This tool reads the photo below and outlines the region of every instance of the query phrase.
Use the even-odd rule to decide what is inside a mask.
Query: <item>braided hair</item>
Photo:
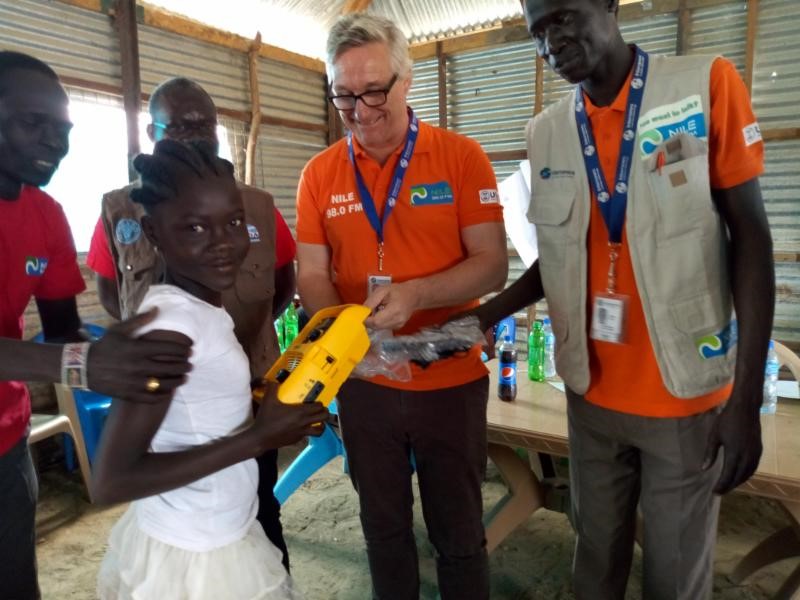
[[[213,145],[203,141],[180,142],[168,139],[157,141],[152,155],[140,154],[133,160],[133,165],[140,176],[139,186],[132,190],[130,196],[133,201],[142,205],[149,215],[154,207],[177,196],[181,188],[180,181],[188,176],[203,179],[209,177],[224,177],[234,181],[234,169],[230,162],[217,156]]]

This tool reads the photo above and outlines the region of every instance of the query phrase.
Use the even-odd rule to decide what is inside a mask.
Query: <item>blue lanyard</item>
[[[364,181],[356,162],[352,137],[352,132],[348,132],[347,142],[349,159],[354,169],[357,186],[362,206],[371,226],[377,234],[379,245],[382,246],[384,239],[384,228],[399,196],[404,178],[414,151],[419,131],[418,119],[409,107],[408,112],[410,120],[404,149],[395,167],[391,186],[389,190],[388,199],[384,207],[382,217],[379,217],[375,203]]]
[[[648,54],[636,46],[636,55],[631,82],[617,167],[614,193],[609,195],[604,174],[599,159],[591,124],[586,114],[582,88],[578,87],[575,97],[575,114],[585,167],[602,215],[608,230],[610,242],[618,245],[621,241],[628,196],[628,186],[635,148],[636,130],[645,87],[648,69]]]

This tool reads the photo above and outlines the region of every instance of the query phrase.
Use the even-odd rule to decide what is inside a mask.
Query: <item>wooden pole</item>
[[[543,59],[537,54],[536,59],[535,88],[534,111],[534,116],[542,111],[543,107],[543,88],[544,68],[545,68]]]
[[[680,56],[688,54],[689,46],[689,42],[692,26],[692,22],[691,18],[692,14],[687,4],[687,0],[680,0],[678,11],[678,28],[676,44],[676,55]]]
[[[334,144],[337,141],[343,137],[343,126],[337,110],[330,101],[327,104],[327,141],[329,146]],[[330,83],[326,76],[325,82],[326,90],[326,96],[331,88]]]
[[[437,42],[437,48],[436,53],[438,64],[438,87],[439,97],[438,101],[439,123],[439,128],[448,129],[448,110],[447,101],[448,97],[447,82],[447,57],[443,50],[443,46],[441,42]]]
[[[248,53],[249,76],[251,103],[251,120],[245,158],[245,183],[248,185],[255,185],[255,159],[261,120],[261,114],[260,97],[258,75],[258,63],[261,44],[261,35],[258,31]]]
[[[133,181],[138,177],[131,162],[140,153],[139,136],[139,117],[141,110],[141,85],[138,42],[138,31],[136,17],[136,7],[135,0],[116,0],[114,7],[114,22],[119,36],[123,101],[127,126],[128,160],[129,181]]]
[[[758,27],[759,0],[748,0],[747,25],[746,51],[745,68],[745,75],[744,80],[748,91],[752,96],[753,75],[754,71],[755,53],[755,43]]]

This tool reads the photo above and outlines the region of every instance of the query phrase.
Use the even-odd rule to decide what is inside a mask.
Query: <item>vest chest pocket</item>
[[[577,242],[577,228],[572,215],[576,195],[575,191],[566,191],[534,193],[528,212],[528,219],[536,225],[537,242],[541,261],[549,266],[562,266],[564,263],[567,246]]]
[[[659,235],[664,241],[688,234],[701,235],[703,226],[709,217],[713,218],[714,211],[711,199],[707,154],[701,154],[666,165],[647,174],[647,180],[653,195],[658,222]]]

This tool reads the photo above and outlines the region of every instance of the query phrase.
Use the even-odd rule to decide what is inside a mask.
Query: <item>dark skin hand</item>
[[[710,435],[705,463],[706,469],[714,463],[720,448],[724,448],[724,464],[714,491],[718,494],[725,494],[745,482],[757,469],[762,451],[759,411],[763,400],[764,367],[774,311],[775,287],[772,242],[757,178],[732,188],[712,191],[712,198],[730,233],[732,294],[738,320],[739,338],[733,390]]]
[[[172,397],[174,390],[185,382],[187,373],[192,369],[188,361],[191,351],[191,342],[187,340],[161,340],[144,337],[134,339],[130,337],[137,330],[154,319],[158,311],[152,309],[110,327],[100,339],[92,344],[88,362],[88,384],[91,389],[113,397],[145,403],[159,403]],[[148,392],[144,386],[150,377],[156,377],[161,384],[157,392]]]
[[[252,424],[243,430],[215,442],[177,452],[154,453],[149,450],[152,439],[159,428],[169,407],[168,402],[146,404],[129,402],[114,402],[105,425],[96,463],[93,471],[92,498],[99,503],[110,503],[128,501],[157,494],[183,486],[239,462],[258,456],[271,449],[294,443],[309,435],[320,435],[328,415],[327,409],[319,403],[288,405],[277,400],[277,386],[269,385],[265,399]],[[170,331],[152,331],[142,337],[150,343],[186,344],[189,340],[182,334]]]
[[[91,345],[87,366],[88,384],[91,389],[101,394],[148,403],[159,402],[171,398],[174,389],[184,382],[186,373],[191,369],[188,360],[192,348],[184,342],[138,340],[130,337],[135,331],[155,318],[157,311],[153,310],[110,327],[103,338]],[[12,380],[57,382],[61,381],[61,358],[63,346],[51,343],[41,344],[4,338],[0,338],[0,380]],[[84,341],[78,331],[80,324],[74,298],[54,301],[39,301],[43,327],[48,340],[58,339],[63,340]],[[146,392],[145,386],[149,377],[158,377],[162,387],[155,393]]]

